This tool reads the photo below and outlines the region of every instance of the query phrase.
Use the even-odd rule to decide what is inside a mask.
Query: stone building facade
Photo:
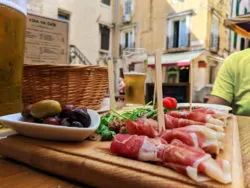
[[[227,0],[202,0],[198,1],[190,0],[144,0],[142,4],[140,0],[122,0],[120,4],[119,14],[120,56],[122,55],[122,50],[128,48],[142,48],[146,49],[149,55],[148,62],[150,66],[149,71],[148,82],[153,82],[154,78],[155,70],[153,66],[154,62],[153,55],[155,51],[160,49],[163,53],[162,57],[163,71],[163,81],[167,83],[171,81],[171,84],[183,82],[190,84],[192,77],[194,100],[198,102],[203,102],[204,97],[210,93],[214,81],[220,66],[224,59],[229,54],[229,45],[228,40],[229,34],[229,30],[224,27],[224,19],[230,16],[231,8],[231,3]],[[188,78],[181,80],[180,76],[186,69],[190,69],[190,64],[192,64],[192,76]],[[172,79],[172,72],[175,72],[177,79]],[[172,69],[170,74],[169,69]]]
[[[112,0],[28,0],[28,6],[27,4],[28,13],[36,14],[50,18],[67,20],[70,24],[69,39],[69,44],[73,45],[80,50],[83,55],[93,64],[97,64],[104,60],[108,56],[112,56],[112,48],[113,24],[113,17],[112,13],[114,4]]]

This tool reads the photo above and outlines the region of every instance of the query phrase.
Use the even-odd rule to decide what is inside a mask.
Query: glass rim
[[[129,71],[131,72],[125,72],[122,74],[127,75],[146,75],[146,73],[133,71]]]
[[[14,9],[18,11],[26,16],[27,16],[27,14],[26,7],[23,7],[19,4],[14,2],[11,0],[0,0],[0,4],[2,4],[9,7]],[[22,0],[23,4],[24,5],[26,6],[26,0]]]

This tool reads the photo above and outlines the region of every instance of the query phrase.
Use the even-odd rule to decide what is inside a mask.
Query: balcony
[[[121,44],[120,45],[119,52],[121,56],[123,54],[123,50],[128,49],[132,48],[130,49],[135,48],[135,42],[131,42],[133,43],[128,43],[128,44],[124,46]]]
[[[130,23],[132,20],[132,15],[130,14],[125,14],[124,16],[123,14],[122,21],[123,24]]]
[[[166,44],[167,51],[169,52],[174,51],[172,52],[183,51],[189,51],[190,49],[190,33],[187,33],[187,34],[179,36],[172,35],[168,35],[167,37]]]
[[[210,50],[213,52],[218,52],[219,50],[219,46],[220,38],[218,34],[213,34],[213,32],[210,36]]]

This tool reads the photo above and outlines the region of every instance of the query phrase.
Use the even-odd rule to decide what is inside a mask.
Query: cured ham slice
[[[218,120],[224,121],[225,124],[226,122],[226,121],[231,115],[229,113],[213,109],[206,108],[202,107],[200,107],[193,109],[192,112],[200,112],[208,114],[210,114],[215,118],[220,119]]]
[[[190,146],[199,147],[201,148],[208,153],[214,154],[218,154],[221,148],[223,150],[223,146],[222,141],[225,135],[225,134],[221,132],[217,132],[204,126],[191,125],[193,126],[188,126],[181,128],[176,128],[168,130],[165,130],[165,131],[161,133],[160,137],[167,141],[169,144],[172,140],[176,139],[180,140],[184,143]]]
[[[223,132],[224,130],[225,129],[221,126],[208,123],[200,122],[188,119],[181,118],[175,117],[171,115],[167,114],[165,114],[165,125],[167,129],[169,129],[183,127],[191,125],[202,125],[217,131]]]
[[[171,129],[168,129],[160,133],[158,131],[158,122],[152,119],[140,118],[135,122],[130,120],[125,121],[125,124],[127,128],[129,134],[143,135],[149,137],[154,138],[159,136],[165,140],[169,143],[174,139],[178,139],[190,146],[199,147],[201,148],[208,153],[214,154],[218,154],[220,150],[224,148],[223,147],[222,141],[224,137],[225,134],[222,132],[217,132],[211,129],[204,126],[198,125],[192,125],[184,127]]]
[[[147,136],[127,135],[118,134],[114,138],[111,144],[110,150],[114,154],[135,159],[143,161],[147,161],[156,162],[169,167],[175,169],[179,172],[185,173],[191,178],[197,181],[198,179],[199,172],[204,174],[222,183],[227,183],[231,182],[231,178],[230,173],[224,172],[219,163],[212,159],[210,155],[206,154],[205,152],[198,148],[191,147],[184,144],[180,141],[176,141],[171,144],[167,144],[163,139],[159,138],[148,138]]]
[[[158,122],[152,119],[142,118],[138,118],[136,122],[135,122],[131,120],[127,120],[124,122],[128,131],[129,134],[145,135],[149,137],[153,138],[159,135],[158,128]]]
[[[213,115],[204,113],[203,112],[195,111],[197,112],[191,111],[192,112],[186,111],[172,111],[168,112],[168,115],[172,116],[172,117],[188,119],[194,121],[198,122],[214,124],[217,125],[224,126],[224,122],[219,119],[214,118]]]

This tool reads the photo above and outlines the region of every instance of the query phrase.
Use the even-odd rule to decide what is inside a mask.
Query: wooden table
[[[70,181],[52,175],[33,168],[15,161],[3,158],[0,157],[0,183],[1,187],[56,187],[60,188],[67,187],[86,187]],[[242,159],[244,171],[245,187],[250,187],[250,117],[238,116],[237,118],[239,126],[240,141],[241,143]]]

